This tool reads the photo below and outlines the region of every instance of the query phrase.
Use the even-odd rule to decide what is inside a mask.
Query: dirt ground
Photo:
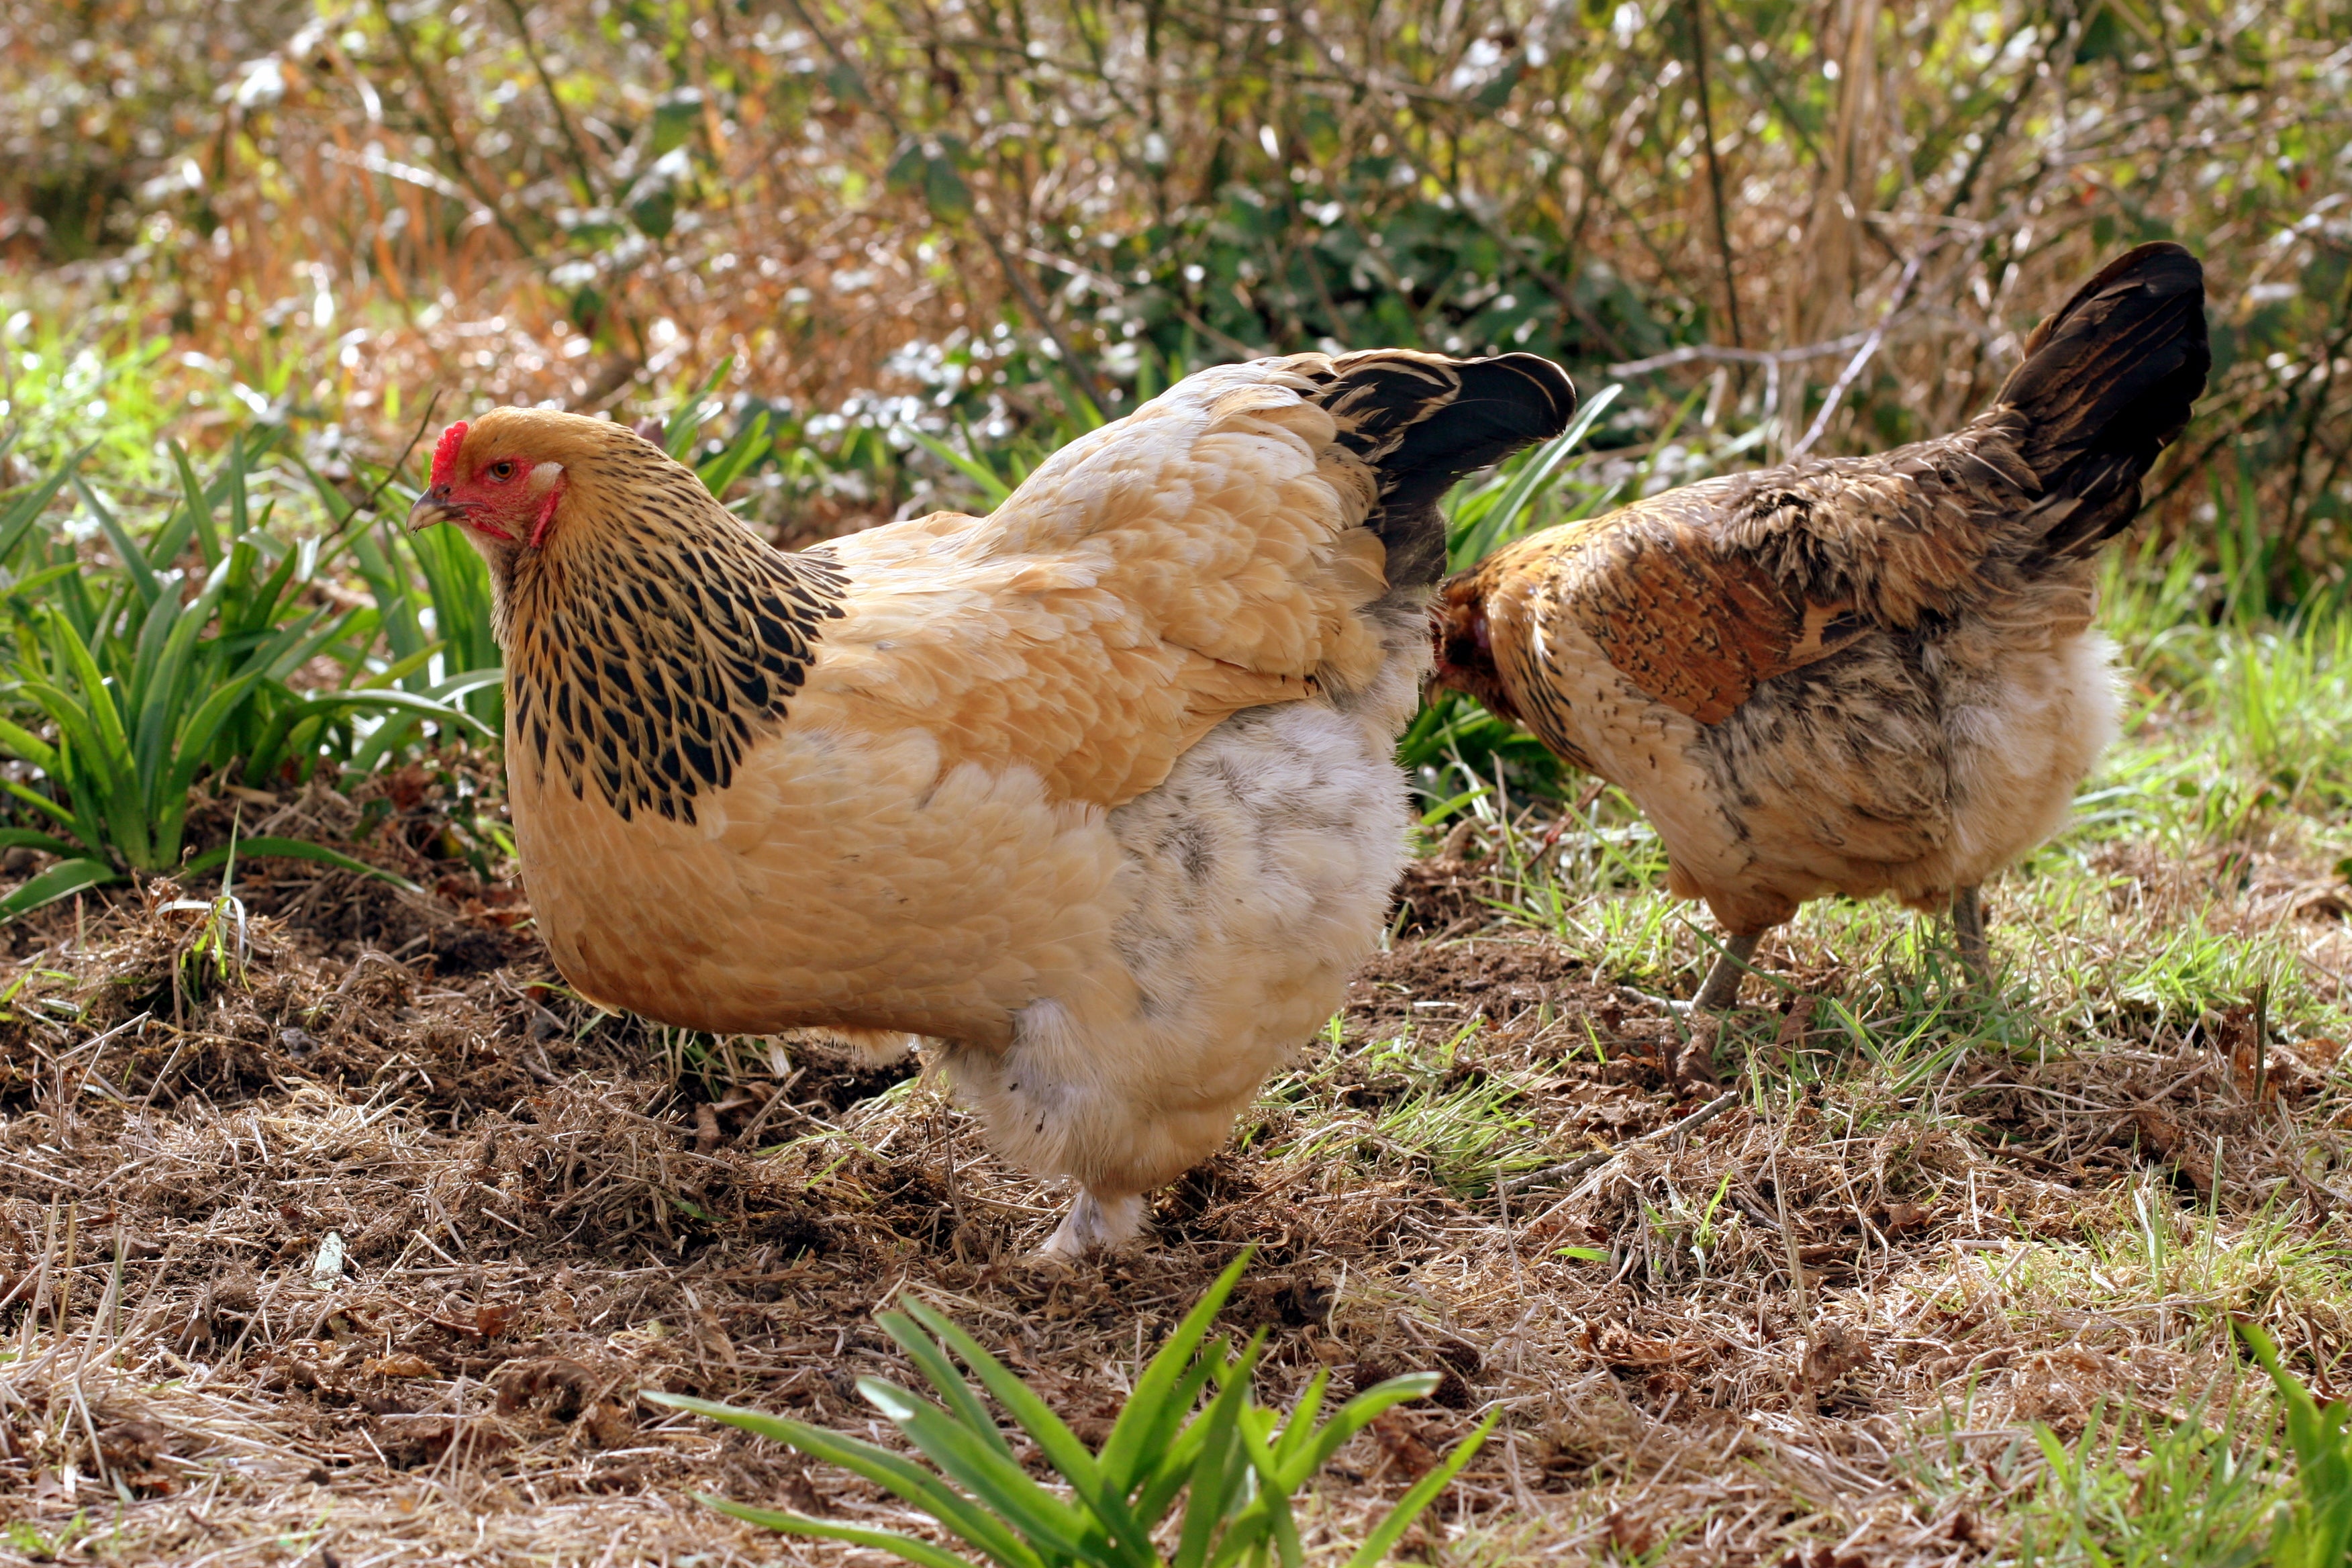
[[[2347,1113],[2325,1042],[2257,1047],[2251,1009],[2178,1033],[2121,1020],[2095,1056],[1968,1049],[1916,1068],[1856,1060],[1833,1018],[1838,975],[1798,972],[1787,998],[1729,1021],[1712,1058],[1734,1101],[1695,1130],[1629,1144],[1717,1101],[1706,1039],[1549,939],[1485,925],[1459,865],[1421,868],[1403,934],[1357,979],[1342,1027],[1271,1089],[1230,1150],[1159,1195],[1148,1247],[1076,1269],[1029,1264],[1062,1198],[992,1159],[920,1064],[865,1068],[817,1039],[709,1042],[602,1016],[566,996],[508,889],[448,853],[464,805],[449,779],[411,779],[354,802],[321,791],[244,817],[247,831],[362,832],[366,854],[426,884],[424,897],[290,861],[243,872],[247,954],[225,969],[201,949],[208,916],[169,889],[56,908],[8,930],[0,1049],[0,1562],[719,1563],[877,1558],[755,1532],[691,1501],[693,1490],[905,1526],[880,1494],[840,1473],[640,1399],[646,1390],[696,1393],[875,1435],[852,1378],[913,1375],[869,1316],[908,1289],[939,1303],[1005,1356],[1085,1434],[1101,1429],[1142,1355],[1244,1243],[1259,1250],[1229,1321],[1273,1331],[1264,1394],[1275,1404],[1324,1366],[1344,1389],[1413,1369],[1443,1373],[1441,1388],[1347,1447],[1307,1508],[1313,1544],[1337,1551],[1493,1406],[1503,1427],[1406,1543],[1405,1555],[1458,1563],[1591,1556],[1812,1565],[1963,1563],[2002,1549],[2004,1507],[2029,1480],[2030,1423],[2078,1433],[2098,1405],[2177,1411],[2226,1374],[2223,1337],[2183,1331],[2200,1311],[2266,1316],[2307,1369],[2341,1353],[2347,1324],[2261,1279],[2110,1304],[2048,1268],[2037,1243],[2079,1244],[2094,1221],[2188,1250],[2267,1223],[2325,1252],[2335,1203],[2307,1172],[2308,1138]]]

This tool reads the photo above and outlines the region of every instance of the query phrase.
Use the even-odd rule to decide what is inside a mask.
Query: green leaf
[[[956,166],[946,158],[933,158],[929,163],[925,173],[924,192],[927,205],[934,217],[943,222],[951,222],[969,216],[973,209],[973,201],[968,184]]]
[[[648,1392],[643,1396],[651,1402],[701,1414],[853,1471],[926,1511],[950,1530],[1010,1568],[1045,1568],[1045,1561],[1007,1527],[936,1476],[896,1454],[866,1442],[785,1418],[684,1395]]]
[[[1376,1568],[1417,1517],[1427,1509],[1475,1454],[1500,1418],[1500,1410],[1494,1410],[1448,1454],[1444,1460],[1412,1486],[1349,1561],[1348,1568]]]
[[[940,1407],[883,1379],[858,1379],[858,1391],[907,1435],[909,1440],[947,1476],[957,1481],[1002,1517],[1032,1543],[1066,1557],[1081,1557],[1087,1528],[1086,1517],[1032,1480],[1019,1465],[945,1414]]]
[[[181,515],[194,538],[208,570],[219,565],[224,550],[212,521],[213,498],[199,482],[184,447],[175,440],[168,443],[182,489]]]
[[[11,827],[0,827],[0,848],[14,847],[26,847],[62,857],[70,857],[83,853],[75,847],[53,837],[35,830]]]
[[[919,1539],[890,1531],[825,1521],[786,1511],[766,1510],[700,1493],[688,1494],[720,1513],[780,1532],[846,1542],[886,1552],[928,1568],[976,1568],[969,1560]]]
[[[1228,1500],[1239,1489],[1249,1461],[1241,1448],[1238,1428],[1241,1412],[1248,1398],[1246,1379],[1228,1379],[1208,1410],[1198,1419],[1205,1438],[1192,1466],[1185,1514],[1172,1568],[1205,1568],[1215,1532],[1227,1512]]]
[[[1142,1565],[1150,1563],[1149,1531],[1129,1512],[1122,1489],[1110,1486],[1086,1447],[1038,1396],[965,1331],[923,1302],[909,1299],[906,1311],[966,1363],[1108,1531],[1117,1561]],[[985,1435],[1000,1450],[1005,1447],[992,1422],[985,1426]]]
[[[900,1312],[877,1313],[876,1322],[898,1343],[963,1424],[995,1445],[1008,1459],[1013,1457],[983,1402],[960,1374],[940,1343],[922,1332],[914,1320]]]
[[[701,427],[718,411],[711,405],[712,395],[733,366],[734,359],[731,355],[721,360],[698,390],[682,403],[665,430],[663,445],[666,451],[674,460],[685,461]]]
[[[92,731],[109,757],[127,762],[130,754],[129,741],[114,695],[82,636],[54,611],[47,617],[53,633],[53,644],[81,689],[81,704]]]
[[[52,500],[74,475],[92,447],[84,447],[67,459],[40,485],[10,501],[0,512],[0,562],[10,560],[26,536],[31,531]]]
[[[5,720],[0,720],[0,747],[46,773],[55,774],[58,765],[56,752],[49,745],[21,727]]]
[[[1012,488],[985,465],[949,446],[933,436],[917,429],[909,429],[908,433],[917,443],[960,471],[979,489],[992,509],[1002,504],[1012,493]]]
[[[1154,1455],[1161,1449],[1192,1407],[1189,1397],[1180,1405],[1173,1399],[1215,1317],[1232,1293],[1255,1251],[1245,1247],[1182,1319],[1139,1377],[1097,1459],[1106,1481],[1123,1495],[1130,1493]],[[1201,1377],[1204,1383],[1209,1372],[1202,1368]],[[1195,1394],[1202,1383],[1192,1384]]]
[[[26,881],[0,901],[0,921],[5,921],[79,892],[125,879],[122,874],[102,860],[82,858],[65,861]]]
[[[384,868],[376,867],[325,846],[289,837],[261,836],[236,839],[233,851],[245,858],[278,858],[306,859],[361,873],[414,894],[423,890],[416,884]],[[231,852],[232,846],[222,846],[190,858],[183,868],[188,873],[207,871],[223,863]]]
[[[74,487],[104,531],[128,577],[143,602],[151,605],[163,591],[163,585],[145,553],[78,472],[73,479]]]

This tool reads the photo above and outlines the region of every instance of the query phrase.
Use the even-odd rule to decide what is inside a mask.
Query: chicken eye
[[[501,459],[488,466],[487,472],[489,478],[498,482],[504,482],[512,479],[517,469],[517,464],[512,459]]]

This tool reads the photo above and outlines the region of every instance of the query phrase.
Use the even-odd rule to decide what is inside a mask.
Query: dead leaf
[[[1385,1455],[1410,1477],[1417,1479],[1428,1472],[1436,1464],[1436,1456],[1417,1433],[1412,1418],[1392,1408],[1375,1417],[1372,1423],[1373,1435]]]
[[[1895,1200],[1873,1212],[1872,1218],[1884,1234],[1891,1237],[1909,1231],[1926,1228],[1933,1220],[1933,1213],[1925,1206]]]
[[[421,1356],[408,1352],[397,1352],[362,1362],[361,1369],[362,1373],[394,1379],[418,1379],[432,1378],[437,1375],[437,1369]]]
[[[2210,1156],[2189,1137],[2171,1115],[2158,1105],[2141,1106],[2135,1113],[2134,1121],[2143,1143],[2159,1159],[2171,1161],[2200,1196],[2211,1195],[2214,1175]]]
[[[143,1471],[149,1468],[158,1455],[168,1452],[174,1433],[171,1428],[153,1423],[132,1418],[107,1424],[98,1434],[100,1454],[108,1467],[119,1471]]]
[[[1601,1324],[1597,1331],[1590,1321],[1583,1325],[1581,1336],[1586,1348],[1605,1363],[1617,1367],[1661,1367],[1691,1361],[1706,1353],[1706,1347],[1688,1347],[1638,1335],[1622,1323],[1612,1321]]]
[[[1818,1322],[1810,1336],[1799,1375],[1800,1386],[1815,1391],[1828,1386],[1848,1373],[1868,1363],[1870,1352],[1865,1332],[1832,1322]]]
[[[1794,997],[1777,1031],[1771,1047],[1773,1060],[1782,1059],[1788,1051],[1803,1044],[1819,1004],[1819,997],[1807,993]]]

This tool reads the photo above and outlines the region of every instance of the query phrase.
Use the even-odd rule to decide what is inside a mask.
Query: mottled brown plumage
[[[791,556],[769,549],[705,492],[695,476],[620,426],[538,410],[498,409],[445,437],[417,521],[460,520],[490,565],[509,681],[509,786],[527,890],[551,954],[583,994],[677,1026],[746,1034],[823,1025],[862,1037],[933,1037],[998,1149],[1034,1168],[1075,1176],[1085,1193],[1055,1245],[1065,1252],[1132,1233],[1143,1192],[1213,1151],[1271,1068],[1328,1017],[1381,927],[1410,823],[1392,742],[1410,717],[1427,656],[1425,606],[1444,558],[1437,500],[1459,475],[1562,427],[1574,398],[1559,370],[1528,355],[1471,363],[1403,352],[1271,360],[1207,371],[1055,455],[987,519],[941,514],[877,528]]]
[[[1623,787],[1655,822],[1668,849],[1672,890],[1706,900],[1733,934],[1732,955],[1701,991],[1704,1005],[1727,1003],[1756,937],[1816,895],[1891,893],[1923,910],[1953,906],[1972,957],[1982,959],[1975,887],[2052,832],[2115,723],[2109,647],[2091,630],[2096,549],[2136,514],[2141,476],[2184,425],[2209,368],[2200,268],[2183,247],[2158,243],[2120,257],[2037,330],[1993,406],[1958,432],[1871,458],[1813,459],[1674,489],[1601,518],[1550,529],[1509,546],[1445,585],[1436,616],[1436,680],[1478,696],[1571,762]]]

